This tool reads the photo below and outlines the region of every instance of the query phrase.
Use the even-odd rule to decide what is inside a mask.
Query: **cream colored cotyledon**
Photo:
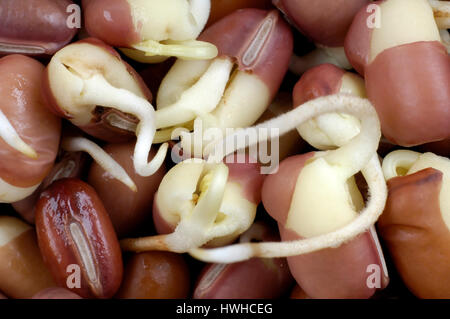
[[[49,271],[45,265],[40,252],[36,238],[36,234],[33,228],[18,218],[9,216],[0,216],[0,261],[0,287],[1,291],[10,297],[19,299],[30,298],[35,294],[43,289],[55,286],[54,282]]]
[[[162,145],[151,162],[147,163],[147,159],[156,129],[154,110],[144,95],[139,82],[129,70],[129,68],[112,49],[101,43],[91,41],[75,43],[65,47],[54,55],[48,66],[48,81],[49,91],[56,103],[53,107],[64,114],[71,122],[81,128],[89,126],[94,117],[95,111],[98,106],[114,109],[126,114],[132,115],[140,121],[137,125],[133,124],[129,126],[130,131],[135,129],[137,140],[133,160],[135,168],[138,174],[144,176],[152,175],[163,163],[168,147],[167,143]],[[126,121],[116,121],[107,123],[112,127],[118,125],[117,129],[121,129],[126,125]]]
[[[181,147],[191,153],[196,144],[202,144],[201,149],[209,143],[217,138],[204,130],[213,129],[221,138],[227,130],[252,125],[264,112],[277,92],[286,71],[292,49],[292,35],[288,26],[281,18],[276,10],[269,11],[254,9],[242,9],[235,12],[212,25],[203,32],[200,39],[216,44],[220,55],[213,60],[193,61],[177,60],[162,82],[157,95],[156,125],[158,130],[155,140],[160,142],[181,137]],[[201,130],[192,125],[195,120],[201,120]],[[196,132],[200,133],[200,142],[198,140]],[[194,132],[190,134],[192,127]]]
[[[317,237],[338,231],[358,218],[358,214],[364,207],[364,201],[353,176],[349,177],[343,169],[349,164],[344,162],[338,165],[328,162],[326,152],[315,152],[289,158],[281,163],[278,172],[268,177],[265,182],[262,196],[264,205],[269,214],[278,222],[282,241]],[[288,257],[288,262],[291,273],[308,295],[313,298],[368,298],[376,291],[368,286],[366,268],[370,265],[376,265],[383,269],[379,288],[384,288],[389,281],[387,269],[374,225],[369,230],[342,245],[332,249],[325,249],[306,256]],[[296,86],[293,93],[295,102],[307,100],[334,92],[356,96],[365,96],[364,82],[359,76],[345,72],[329,64],[310,69],[301,79]],[[328,150],[348,144],[354,136],[359,135],[361,124],[357,117],[343,113],[329,113],[318,117],[301,125],[304,139],[321,150]],[[293,186],[280,190],[282,183]],[[337,266],[350,263],[349,267],[341,268]],[[363,172],[372,168],[364,167]],[[284,208],[283,202],[289,203]]]
[[[10,203],[21,200],[31,194],[39,185],[52,166],[57,153],[60,135],[60,120],[47,110],[41,96],[41,83],[44,67],[41,63],[27,56],[16,54],[11,54],[0,59],[1,76],[0,81],[0,94],[1,98],[0,111],[0,139],[1,157],[0,202]]]
[[[402,25],[402,20],[407,19],[412,15],[404,14],[404,7],[413,8],[417,12],[422,11],[423,16],[427,15],[430,10],[430,5],[434,15],[435,23],[442,33],[442,41],[444,45],[448,32],[446,29],[450,29],[450,4],[448,1],[428,0],[429,6],[425,4],[426,0],[421,3],[415,3],[411,1],[403,0],[403,3],[398,2],[397,11],[390,10],[390,8],[386,11],[390,12],[390,16],[384,17],[385,12],[376,7],[367,7],[368,12],[372,12],[373,17],[380,20],[378,22],[373,21],[374,25],[372,30],[383,28],[385,30],[397,30],[402,35],[401,39],[407,43],[415,42],[415,39],[420,39],[423,34],[428,34],[428,41],[436,41],[435,32],[430,24],[430,20],[425,18],[417,19],[417,24],[412,33],[411,28],[401,30],[396,27]],[[350,70],[352,67],[345,54],[343,47],[329,47],[317,44],[317,48],[310,53],[301,57],[294,54],[291,59],[290,70],[297,74],[302,74],[312,67],[325,63],[330,63],[344,69]],[[384,37],[400,44],[380,44],[381,47],[388,45],[382,49],[376,48],[372,59],[375,59],[376,54],[384,50],[402,44],[396,40],[396,36]],[[409,40],[404,38],[402,32],[406,31],[412,38]],[[387,6],[387,4],[381,3],[380,7]],[[383,38],[384,34],[379,36]],[[387,22],[386,26],[382,25]]]
[[[404,283],[415,296],[428,299],[445,298],[450,297],[449,282],[449,269],[450,251],[448,243],[450,239],[450,159],[430,153],[419,153],[408,150],[397,150],[390,153],[384,158],[382,168],[389,187],[389,195],[385,210],[378,223],[378,229],[392,257],[394,264]]]
[[[269,90],[263,81],[257,76],[238,69],[234,64],[231,57],[222,56],[213,60],[193,61],[177,60],[162,82],[157,95],[157,103],[156,120],[158,129],[164,128],[168,129],[159,133],[162,139],[171,139],[170,134],[176,126],[187,126],[189,122],[199,118],[203,119],[206,127],[228,128],[243,127],[253,124],[266,108],[270,98]],[[258,27],[257,34],[242,54],[244,66],[252,66],[264,49],[264,44],[270,36],[274,23],[270,16]]]
[[[376,108],[381,120],[383,134],[387,139],[395,144],[408,147],[446,139],[450,136],[449,126],[450,122],[448,103],[449,96],[448,83],[450,72],[450,60],[445,48],[442,44],[439,29],[433,16],[433,10],[427,0],[387,0],[379,4],[381,19],[380,27],[363,33],[367,47],[367,63],[364,68],[364,74],[368,97]],[[429,60],[432,65],[419,63],[425,59]]]
[[[358,212],[364,207],[364,201],[356,185],[354,178],[340,172],[340,166],[332,165],[328,164],[324,153],[317,153],[315,157],[303,168],[297,182],[292,198],[292,202],[287,217],[285,227],[294,230],[303,237],[307,238],[325,234],[338,229],[348,224],[358,216]],[[320,189],[320,197],[328,199],[326,201],[320,200],[317,195],[317,189]],[[335,214],[337,210],[340,214]],[[310,213],[313,210],[314,214]]]
[[[192,122],[198,119],[202,120],[202,129],[215,128],[224,133],[227,128],[247,127],[255,122],[265,110],[270,102],[270,93],[264,82],[256,76],[233,68],[233,64],[229,57],[221,57],[211,61],[184,61],[178,60],[169,72],[163,81],[158,92],[157,100],[156,123],[158,129],[163,129],[156,133],[155,142],[161,142],[166,141],[181,135],[182,139],[181,145],[183,149],[192,150],[194,146],[194,136],[184,131],[177,130],[177,128],[192,129]],[[203,146],[208,143],[205,135]]]
[[[424,41],[441,41],[439,31],[433,18],[433,12],[427,0],[391,0],[380,3],[381,17],[380,28],[373,28],[369,56],[369,64],[376,59],[377,56],[384,51],[401,45]],[[410,23],[412,15],[414,18],[414,23]]]
[[[170,56],[175,56],[182,59],[209,59],[214,58],[217,54],[217,48],[213,45],[209,43],[195,40],[203,29],[208,19],[210,11],[210,0],[127,0],[130,6],[131,14],[135,30],[140,30],[140,35],[143,41],[132,45],[132,49],[123,47],[122,51],[128,56],[140,62],[151,63],[159,62]]]
[[[88,153],[95,161],[95,162],[114,178],[120,181],[136,193],[137,187],[133,181],[126,172],[124,168],[119,164],[107,153],[99,146],[93,142],[85,138],[81,137],[66,137],[62,139],[61,148],[69,152],[77,152],[82,151]],[[62,178],[60,173],[59,175],[54,177],[54,180]]]
[[[229,58],[218,58],[211,61],[186,61],[178,60],[170,70],[162,82],[157,95],[156,125],[158,129],[181,125],[194,119],[199,116],[205,116],[213,111],[221,101],[232,71],[233,64]]]
[[[122,248],[126,250],[138,251],[157,250],[164,250],[182,253],[204,245],[215,246],[227,244],[233,241],[251,226],[255,217],[257,204],[251,202],[242,195],[243,187],[236,182],[229,179],[229,170],[226,164],[220,163],[207,163],[203,160],[195,159],[188,159],[178,164],[169,171],[164,177],[155,196],[154,215],[170,228],[174,229],[172,233],[135,239],[126,239],[121,241]]]

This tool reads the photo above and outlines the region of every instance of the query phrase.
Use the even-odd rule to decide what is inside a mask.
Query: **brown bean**
[[[80,93],[76,85],[73,85],[73,81],[81,79],[78,75],[74,77],[74,73],[79,74],[86,79],[96,74],[100,75],[117,88],[124,89],[140,97],[150,101],[153,96],[139,75],[131,66],[121,59],[120,55],[111,47],[96,38],[88,38],[68,45],[55,54],[45,70],[42,88],[43,96],[47,106],[53,113],[69,120],[75,125],[90,135],[108,142],[124,142],[130,140],[135,134],[136,125],[140,121],[132,114],[124,113],[117,109],[115,105],[104,105],[102,101],[95,105],[90,105],[80,100]],[[69,69],[73,71],[67,73]]]
[[[364,79],[352,73],[346,71],[332,64],[326,63],[312,68],[305,72],[295,86],[293,92],[293,96],[294,108],[299,107],[304,103],[319,97],[324,96],[341,93],[345,93],[364,98],[365,94]],[[312,146],[320,150],[324,150],[333,149],[337,146],[341,146],[346,144],[360,132],[360,122],[353,116],[347,116],[340,113],[332,113],[323,115],[311,121],[308,121],[297,128],[300,135]],[[327,125],[326,123],[333,123]]]
[[[19,188],[19,190],[12,190],[3,188],[0,192],[0,200],[4,202],[12,202],[20,200],[31,194],[49,172],[57,155],[61,129],[61,121],[47,110],[41,96],[41,82],[45,66],[33,59],[22,55],[9,55],[0,59],[0,109],[20,136],[37,154],[37,158],[31,158],[21,153],[7,144],[4,140],[0,138],[0,160],[2,164],[0,168],[0,178],[10,185]]]
[[[62,179],[55,182],[42,193],[36,207],[36,224],[39,246],[46,262],[59,286],[67,287],[84,298],[96,297],[101,298],[108,298],[115,294],[121,283],[123,268],[119,244],[111,222],[101,201],[93,188],[87,184],[77,179]],[[80,277],[77,283],[77,271]]]
[[[178,41],[194,40],[199,35],[205,24],[209,14],[209,1],[199,1],[196,6],[192,1],[184,0],[171,1],[149,0],[144,1],[138,0],[83,0],[82,4],[86,29],[91,36],[99,39],[115,47],[128,48],[148,40],[159,41],[171,40]],[[164,49],[156,51],[149,49],[153,53],[164,53]],[[162,59],[155,59],[151,63]],[[138,60],[147,61],[139,58]]]
[[[17,218],[5,216],[0,216],[0,290],[12,298],[30,298],[39,291],[49,287],[56,286],[48,269],[44,263],[38,246],[34,229]]]
[[[450,239],[450,230],[444,218],[449,213],[441,203],[440,196],[444,197],[443,191],[446,181],[445,176],[447,172],[430,167],[413,173],[409,173],[404,176],[398,176],[388,180],[389,194],[385,209],[378,222],[379,231],[389,250],[396,268],[405,284],[412,293],[419,298],[432,299],[445,299],[450,298],[450,249],[448,243]]]
[[[7,54],[16,53],[32,55],[52,54],[69,42],[74,36],[78,29],[69,27],[67,23],[70,14],[66,12],[69,5],[74,3],[69,0],[2,0],[0,3],[0,54]]]
[[[311,298],[370,298],[378,288],[385,288],[389,281],[383,254],[378,243],[377,233],[373,230],[368,230],[336,248],[327,248],[306,254],[287,257],[289,268],[296,281]],[[324,234],[329,230],[323,229],[319,232],[307,234],[312,227],[299,229],[305,220],[295,225],[289,225],[290,218],[289,214],[306,208],[296,208],[295,203],[297,182],[303,178],[302,170],[307,170],[316,153],[308,153],[303,155],[293,156],[280,163],[278,172],[267,177],[262,188],[262,198],[265,209],[278,223],[282,241],[292,241]],[[368,274],[367,270],[370,265],[375,265],[379,272],[379,285],[367,285]],[[350,190],[357,188],[353,181],[348,181],[349,185],[353,184],[354,188],[350,186],[348,192],[351,197],[355,207],[361,207],[362,197],[358,190]],[[344,215],[345,209],[339,209],[339,217],[333,218],[334,227],[338,227],[337,221]],[[314,211],[314,217],[320,216],[321,209],[316,207]],[[341,219],[339,223],[348,225],[348,220]],[[325,194],[324,186],[317,193]],[[332,178],[329,170],[326,178]],[[322,218],[320,225],[325,225]],[[295,220],[302,218],[297,215]],[[334,205],[339,205],[336,199]],[[314,199],[318,200],[317,194]]]
[[[450,96],[450,59],[442,42],[428,1],[385,0],[373,2],[360,9],[351,26],[345,40],[345,51],[350,62],[357,71],[364,76],[367,90],[367,96],[376,109],[380,120],[383,135],[392,143],[406,147],[441,141],[450,138],[450,112],[448,107]],[[371,19],[370,6],[378,6],[378,11],[383,20],[379,27],[373,27],[367,22]]]
[[[58,287],[51,287],[53,288],[48,288],[41,291],[36,294],[31,298],[33,299],[82,299],[80,296],[74,293],[67,289]]]
[[[231,243],[242,233],[250,227],[255,217],[257,207],[261,200],[261,188],[265,177],[261,173],[261,167],[259,163],[252,163],[252,159],[248,155],[243,161],[233,157],[238,155],[232,155],[224,161],[228,171],[225,189],[226,196],[219,201],[221,211],[217,216],[224,214],[225,218],[217,217],[216,221],[212,227],[203,230],[201,239],[195,245],[206,245],[210,247],[216,247]],[[199,203],[190,200],[199,195],[192,192],[198,188],[201,192],[207,192],[211,178],[211,166],[207,166],[204,162],[196,163],[185,161],[173,167],[164,177],[155,196],[153,207],[153,219],[156,230],[159,234],[172,234],[178,231],[177,227],[182,221],[193,224],[198,223],[189,221],[190,212]],[[145,238],[141,239],[127,240],[122,241],[122,248],[140,251],[155,250],[155,245],[164,250],[168,249],[172,251],[186,251],[185,243],[192,244],[188,235],[178,235],[177,243],[165,247],[159,245],[162,243],[166,244],[164,237],[155,237],[159,240],[146,242]],[[209,208],[208,211],[217,214],[218,208]],[[220,235],[215,235],[220,228]],[[188,214],[184,212],[188,206]],[[198,232],[203,228],[196,228]]]
[[[126,299],[174,299],[187,298],[189,293],[190,279],[188,268],[182,256],[178,254],[167,252],[152,251],[133,255],[131,259],[126,266],[122,285],[116,297]]]
[[[376,59],[365,68],[365,78],[368,97],[377,110],[380,119],[383,134],[387,139],[395,144],[408,147],[450,138],[450,110],[449,106],[450,92],[450,59],[444,46],[439,41],[425,41],[401,45],[388,49],[379,54]],[[431,61],[425,64],[420,61]]]
[[[134,149],[134,142],[116,144],[110,144],[104,147],[104,150],[114,158],[126,171],[137,186],[137,192],[134,192],[121,182],[116,179],[111,178],[95,161],[90,168],[88,179],[89,184],[93,186],[102,200],[109,215],[119,238],[129,235],[134,230],[149,217],[151,220],[151,213],[154,195],[165,173],[165,166],[161,167],[155,174],[145,177],[138,175],[134,169],[132,158]],[[156,153],[156,149],[152,149],[150,153],[149,159],[153,158]]]

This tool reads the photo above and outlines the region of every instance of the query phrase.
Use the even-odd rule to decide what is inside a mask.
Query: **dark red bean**
[[[42,193],[36,207],[36,227],[38,235],[39,246],[46,262],[59,286],[67,288],[85,298],[95,297],[100,298],[110,298],[117,292],[121,282],[123,270],[120,247],[110,219],[101,201],[93,188],[87,184],[77,179],[63,179],[55,182]],[[80,275],[79,285],[77,285],[77,270]]]
[[[125,170],[137,186],[137,192],[134,192],[121,182],[110,177],[98,164],[94,162],[91,167],[89,172],[88,181],[95,189],[100,198],[103,202],[113,224],[119,238],[128,235],[145,221],[147,218],[152,216],[151,212],[152,208],[154,195],[166,171],[164,165],[153,175],[146,177],[142,177],[135,172],[132,159],[134,148],[134,141],[129,143],[109,144],[103,149],[114,158]],[[150,153],[149,159],[153,158],[156,152],[153,148]]]
[[[31,298],[33,299],[82,299],[80,296],[74,293],[67,289],[58,287],[51,287],[53,288],[48,288],[41,291],[36,294]]]
[[[41,85],[44,68],[42,64],[31,58],[21,55],[10,55],[0,59],[0,109],[4,114],[24,142],[32,148],[37,153],[37,158],[31,158],[21,153],[4,142],[4,140],[0,138],[0,178],[9,184],[21,189],[20,191],[0,190],[0,201],[11,202],[20,200],[31,194],[35,190],[31,187],[37,187],[49,172],[57,155],[61,131],[61,120],[49,112],[41,96]]]

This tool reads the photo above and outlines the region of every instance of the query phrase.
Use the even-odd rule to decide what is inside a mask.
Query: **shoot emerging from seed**
[[[71,152],[77,152],[82,151],[87,153],[108,173],[114,178],[118,180],[124,184],[134,192],[137,192],[137,188],[135,184],[120,164],[117,163],[110,155],[106,153],[103,149],[93,142],[85,138],[81,137],[66,137],[62,140],[61,147],[65,150]]]
[[[134,239],[125,239],[120,242],[123,250],[136,252],[154,250],[170,251],[180,253],[184,253],[196,247],[200,247],[216,237],[213,229],[216,220],[219,214],[228,178],[228,167],[222,163],[217,164],[207,165],[205,174],[199,181],[198,187],[199,197],[195,197],[196,204],[192,210],[187,207],[185,212],[181,212],[181,217],[179,222],[173,233]]]
[[[291,111],[257,126],[240,131],[227,137],[208,150],[209,154],[208,161],[214,162],[222,160],[227,154],[263,141],[267,136],[260,137],[256,140],[248,141],[244,145],[222,152],[227,140],[249,135],[244,131],[264,128],[268,129],[278,127],[280,136],[303,123],[323,114],[334,112],[344,113],[352,115],[359,119],[361,123],[361,132],[345,145],[335,150],[327,151],[321,158],[325,159],[330,165],[338,165],[347,178],[361,171],[367,183],[371,195],[366,207],[362,210],[358,217],[345,226],[333,232],[304,239],[286,242],[244,243],[213,249],[206,249],[196,248],[189,252],[192,256],[205,262],[226,263],[238,262],[255,257],[264,257],[269,258],[295,256],[312,252],[331,247],[337,247],[369,229],[377,220],[383,211],[387,197],[387,188],[376,150],[381,136],[380,124],[375,110],[368,100],[344,94],[336,94],[309,101]]]

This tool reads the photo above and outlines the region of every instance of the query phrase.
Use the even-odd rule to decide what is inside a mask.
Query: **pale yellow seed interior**
[[[362,197],[357,189],[356,185],[348,187],[353,183],[346,181],[345,174],[341,174],[338,166],[331,166],[322,158],[318,158],[305,166],[298,177],[285,227],[293,230],[303,237],[307,238],[320,235],[334,231],[348,224],[358,216],[357,209],[361,207],[363,202]],[[353,203],[356,201],[358,207]]]
[[[440,41],[439,31],[434,18],[433,11],[427,0],[389,0],[384,2],[380,5],[381,11],[381,28],[373,28],[371,41],[369,62],[371,62],[383,51],[400,45],[423,41]]]

